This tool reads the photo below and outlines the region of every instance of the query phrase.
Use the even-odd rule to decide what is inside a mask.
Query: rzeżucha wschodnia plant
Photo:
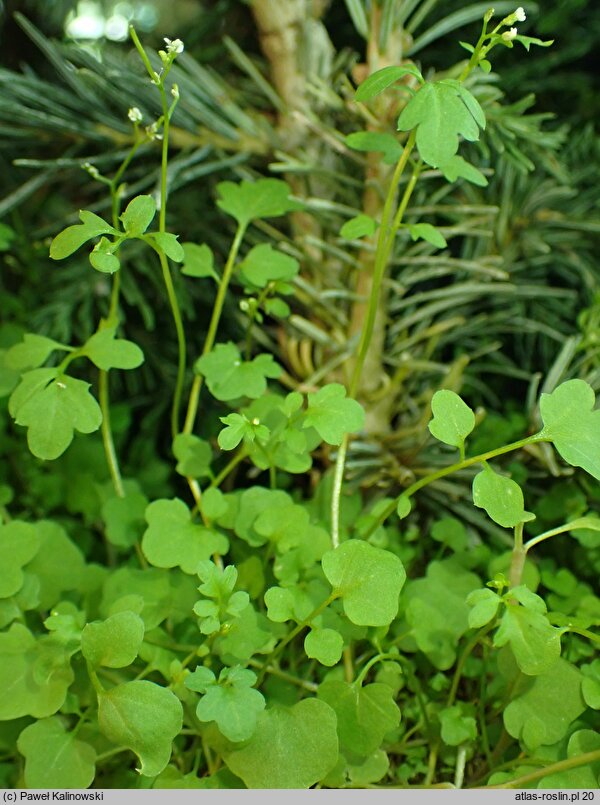
[[[561,637],[569,632],[598,645],[589,623],[554,619],[525,577],[527,555],[541,542],[562,532],[589,533],[600,530],[600,517],[583,515],[525,541],[524,524],[531,520],[520,485],[493,467],[493,458],[541,442],[551,443],[564,461],[600,480],[600,417],[590,385],[571,379],[540,398],[540,431],[479,455],[466,457],[465,442],[475,427],[475,414],[453,390],[439,389],[432,397],[430,435],[459,452],[456,460],[377,503],[354,531],[343,518],[342,506],[348,441],[365,426],[364,410],[356,398],[372,338],[380,294],[400,230],[444,249],[444,235],[428,222],[404,223],[412,194],[423,170],[437,169],[447,180],[487,185],[486,175],[459,155],[460,140],[477,141],[486,126],[485,112],[468,87],[472,70],[490,71],[493,48],[552,44],[517,33],[525,14],[521,7],[494,25],[492,9],[485,14],[480,37],[455,76],[429,81],[414,64],[386,67],[368,77],[356,91],[356,102],[367,106],[380,92],[400,90],[407,98],[395,132],[349,134],[347,145],[394,155],[396,161],[380,221],[363,214],[346,222],[340,234],[348,240],[371,238],[375,245],[371,295],[347,386],[333,381],[308,394],[277,391],[282,370],[271,354],[256,352],[254,333],[266,317],[285,321],[300,264],[266,240],[242,251],[253,223],[304,208],[285,182],[273,178],[218,184],[218,208],[235,221],[235,233],[222,270],[208,244],[182,243],[167,228],[169,128],[180,94],[169,73],[184,44],[170,39],[153,63],[132,29],[132,39],[161,100],[162,116],[144,127],[140,109],[130,109],[134,144],[112,179],[87,163],[89,175],[106,185],[112,201],[110,222],[88,211],[53,239],[49,256],[61,261],[89,243],[91,268],[113,278],[108,311],[84,345],[65,344],[30,333],[5,354],[5,365],[21,375],[8,403],[16,425],[24,426],[32,455],[47,461],[61,457],[77,432],[88,434],[100,429],[113,489],[101,508],[107,542],[122,556],[122,566],[106,573],[100,604],[91,600],[83,580],[65,595],[35,597],[30,581],[44,551],[71,541],[60,525],[7,519],[0,529],[4,563],[1,654],[4,673],[16,681],[0,712],[5,722],[25,718],[17,741],[27,786],[80,787],[109,780],[113,755],[131,751],[138,757],[138,771],[159,786],[336,787],[374,784],[386,776],[394,753],[415,761],[405,778],[426,785],[464,785],[466,763],[475,756],[473,780],[506,770],[489,779],[500,785],[530,784],[579,772],[582,786],[600,753],[585,724],[571,734],[567,758],[555,753],[541,767],[535,751],[560,740],[569,724],[598,703],[599,674],[592,662],[583,674],[561,655]],[[128,269],[123,245],[135,238],[151,249],[161,272],[177,336],[179,356],[170,420],[177,474],[186,479],[191,499],[147,499],[136,479],[123,479],[111,431],[109,379],[112,370],[135,370],[145,360],[141,349],[125,337],[119,275]],[[506,566],[487,584],[467,565],[432,562],[427,577],[407,584],[392,517],[407,518],[418,489],[474,464],[473,501],[500,527],[514,530],[514,548]],[[216,296],[202,351],[193,357],[190,392],[188,343],[172,276],[175,264],[188,277],[216,285]],[[158,139],[161,146],[160,198],[137,196],[121,211],[128,165],[142,144]],[[329,514],[293,492],[293,476],[308,473],[321,443],[337,449]],[[479,653],[498,670],[498,698],[478,707],[459,696],[466,670]],[[218,341],[223,307],[233,279],[242,292],[247,329],[240,343]],[[216,446],[194,434],[204,387],[224,408]],[[268,484],[223,491],[223,483],[245,462],[267,474]],[[455,668],[447,686],[440,676],[425,690],[411,657],[420,657],[439,672]],[[38,751],[49,744],[72,760],[51,772],[35,763]],[[74,376],[79,359],[90,360],[99,371],[96,399],[88,383]],[[397,700],[404,685],[411,691],[403,716],[414,726],[402,733]],[[555,685],[565,700],[544,713],[543,697]],[[520,748],[520,762],[502,753],[512,743]],[[441,761],[455,770],[451,782],[437,770]],[[23,615],[39,606],[42,622]],[[441,519],[439,531],[463,527]],[[445,594],[441,624],[435,601]],[[85,564],[77,549],[78,579]]]

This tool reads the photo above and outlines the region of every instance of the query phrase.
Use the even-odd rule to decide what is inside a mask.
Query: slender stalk
[[[110,418],[110,408],[108,378],[108,372],[104,370],[100,370],[98,391],[99,403],[102,414],[101,432],[104,449],[115,494],[120,498],[125,497],[125,494],[120,470],[112,433]]]
[[[232,275],[235,262],[245,231],[245,227],[239,226],[234,237],[218,290],[206,338],[202,352],[202,356],[206,355],[213,347],[229,283]],[[183,433],[192,433],[198,408],[203,379],[202,375],[198,374],[194,379],[190,393],[187,411],[183,429]]]
[[[526,551],[523,545],[523,523],[518,523],[515,528],[515,536],[509,576],[512,588],[518,586],[521,582],[526,556]]]
[[[390,502],[364,535],[365,540],[395,511],[400,497],[410,497],[421,488],[450,474],[495,457],[521,448],[528,444],[538,442],[549,441],[541,432],[509,444],[458,462],[429,474],[414,483],[405,490],[394,500]]]
[[[544,768],[525,774],[506,783],[493,786],[487,786],[488,789],[505,789],[520,788],[530,783],[543,778],[549,775],[561,772],[600,761],[600,750],[595,750],[545,766]],[[527,764],[526,759],[522,763]]]
[[[165,286],[176,330],[178,345],[178,370],[171,412],[171,429],[173,439],[179,432],[179,412],[185,379],[186,361],[186,341],[181,312],[177,300],[172,278],[167,259],[162,249],[155,249],[159,257]]]
[[[384,207],[377,245],[373,276],[373,285],[365,325],[362,331],[358,351],[358,357],[354,369],[350,385],[350,396],[354,397],[357,391],[363,366],[366,358],[372,337],[381,286],[387,265],[387,258],[397,230],[390,226],[393,206],[398,186],[403,173],[416,142],[416,133],[414,129],[410,134],[397,165],[392,178]]]
[[[256,686],[259,687],[269,667],[285,647],[299,634],[339,596],[334,592],[310,613],[304,620],[297,624],[275,648],[266,658],[263,668],[259,675]]]
[[[355,397],[359,386],[361,375],[373,335],[382,282],[387,267],[395,236],[418,176],[414,174],[404,194],[396,215],[391,224],[394,203],[399,183],[416,142],[416,130],[412,130],[394,171],[384,206],[377,244],[373,273],[373,281],[365,323],[361,333],[357,359],[354,365],[349,392],[351,397]],[[340,503],[349,437],[345,434],[337,454],[331,505],[331,538],[334,549],[339,545],[340,529]]]

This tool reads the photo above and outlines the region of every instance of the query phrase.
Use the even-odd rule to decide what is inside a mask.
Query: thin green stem
[[[264,666],[257,679],[256,687],[259,687],[263,680],[268,668],[279,655],[286,646],[299,634],[335,600],[338,598],[338,594],[334,591],[330,596],[312,611],[305,619],[298,623],[274,649],[265,659]]]
[[[550,441],[542,432],[533,435],[501,447],[458,462],[429,474],[414,483],[405,490],[394,500],[389,503],[374,522],[364,534],[365,539],[384,523],[387,518],[395,511],[400,497],[410,497],[416,492],[427,485],[448,475],[473,465],[495,457],[521,448],[529,444],[537,442]]]
[[[110,408],[108,382],[108,372],[104,370],[100,370],[98,391],[99,403],[102,414],[101,432],[104,449],[114,490],[116,495],[121,498],[125,497],[122,479],[112,433],[110,418]]]
[[[178,343],[178,370],[171,412],[171,429],[173,439],[179,432],[179,412],[185,379],[186,359],[186,341],[182,318],[173,283],[167,259],[162,249],[154,248],[159,257],[164,281],[176,331]]]
[[[331,542],[334,549],[340,545],[340,515],[341,497],[346,456],[349,440],[349,434],[345,433],[343,437],[337,453],[336,460],[331,501]]]
[[[397,659],[397,653],[379,653],[368,661],[357,677],[354,684],[358,686],[362,685],[371,667],[377,663],[389,659],[393,660]]]
[[[397,230],[416,181],[415,176],[409,194],[405,192],[399,208],[400,216],[396,215],[391,225],[393,209],[399,183],[416,142],[416,130],[413,130],[410,134],[395,168],[384,205],[377,243],[373,273],[373,280],[365,324],[362,329],[357,358],[354,367],[349,392],[351,397],[355,397],[358,390],[360,379],[373,334],[380,297],[381,287]],[[337,454],[331,505],[331,538],[334,549],[339,544],[340,526],[340,505],[349,436],[345,434]]]
[[[245,233],[245,226],[239,226],[234,237],[218,290],[206,338],[201,355],[205,355],[212,349],[216,336],[224,302],[238,252]],[[191,389],[185,421],[182,433],[192,433],[198,408],[203,379],[202,375],[198,374],[194,379]]]
[[[395,169],[390,185],[383,210],[376,251],[373,275],[373,283],[367,313],[366,321],[361,334],[357,357],[350,385],[350,396],[355,397],[358,388],[362,371],[372,338],[379,301],[380,290],[387,265],[389,253],[397,230],[390,226],[394,201],[400,180],[416,142],[416,130],[412,130],[410,134]]]
[[[516,524],[514,531],[515,536],[509,575],[511,586],[514,587],[518,586],[521,582],[526,556],[526,551],[523,545],[523,530],[524,522]]]
[[[446,703],[446,707],[451,707],[454,703],[458,688],[465,664],[469,656],[485,634],[493,628],[496,623],[492,622],[481,629],[470,639],[463,650],[457,663],[451,686]]]
[[[589,752],[548,765],[541,769],[525,774],[506,783],[493,786],[488,786],[489,789],[504,789],[521,788],[530,783],[543,778],[549,775],[586,765],[590,765],[600,761],[600,750]],[[522,763],[526,764],[528,762],[524,759]]]
[[[246,458],[248,454],[245,448],[241,448],[240,450],[217,475],[211,482],[208,488],[218,488],[226,477],[234,470],[236,466]]]

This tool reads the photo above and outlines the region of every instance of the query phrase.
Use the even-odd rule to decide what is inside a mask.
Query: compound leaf
[[[541,394],[540,411],[544,426],[540,434],[551,441],[564,460],[573,466],[582,468],[600,481],[600,410],[594,410],[595,396],[592,388],[584,380],[574,379],[561,384],[550,394]]]
[[[351,539],[344,542],[336,548],[324,554],[322,560],[323,572],[335,591],[342,599],[344,610],[348,618],[357,625],[374,626],[386,626],[397,616],[399,595],[406,578],[405,570],[400,560],[396,555],[360,540]]]
[[[29,725],[20,733],[17,743],[18,750],[25,758],[24,780],[28,788],[39,789],[86,789],[92,782],[95,775],[96,752],[91,745],[75,738],[73,734],[66,732],[58,717],[49,717]]]
[[[183,710],[181,703],[172,691],[146,680],[135,680],[117,686],[98,695],[98,721],[100,729],[107,738],[118,746],[124,746],[132,750],[138,757],[141,763],[140,774],[150,777],[158,775],[167,765],[171,756],[173,739],[178,735],[182,728]]]
[[[305,427],[313,427],[324,441],[332,445],[337,445],[341,444],[344,434],[359,431],[363,427],[365,415],[363,408],[357,401],[346,397],[346,390],[344,386],[337,383],[333,383],[323,386],[317,393],[308,393],[308,408],[305,415],[304,423]]]

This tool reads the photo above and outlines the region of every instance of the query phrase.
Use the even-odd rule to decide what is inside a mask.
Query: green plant
[[[26,429],[29,448],[37,459],[59,462],[76,453],[64,496],[71,518],[10,517],[11,488],[2,487],[0,688],[12,691],[0,706],[4,780],[30,787],[311,787],[530,785],[595,788],[600,752],[593,711],[599,707],[600,669],[594,655],[599,603],[589,584],[574,586],[552,565],[539,572],[529,556],[534,546],[567,532],[593,557],[599,543],[600,520],[586,501],[600,499],[600,432],[593,389],[583,380],[570,379],[540,397],[540,429],[515,441],[468,455],[466,443],[479,417],[450,387],[431,394],[430,436],[459,453],[458,459],[410,480],[392,496],[363,495],[345,483],[349,439],[382,418],[360,384],[373,343],[380,296],[396,244],[404,235],[437,248],[447,245],[443,233],[427,221],[405,222],[411,197],[424,173],[437,170],[451,183],[461,179],[485,187],[485,174],[458,154],[460,137],[475,142],[486,125],[486,113],[465,82],[474,69],[489,73],[492,48],[551,44],[519,35],[513,25],[526,16],[520,7],[488,32],[493,12],[486,13],[480,37],[457,74],[429,82],[415,65],[386,66],[363,81],[355,96],[365,109],[389,88],[410,96],[397,121],[403,143],[389,132],[354,132],[347,137],[349,147],[384,154],[395,166],[379,219],[364,212],[343,224],[342,238],[375,248],[366,301],[352,325],[362,324],[336,380],[283,392],[268,381],[287,380],[271,352],[256,350],[265,340],[262,323],[287,320],[300,266],[294,255],[257,235],[271,233],[268,219],[305,213],[305,204],[279,179],[219,183],[217,207],[236,224],[223,269],[208,244],[182,243],[167,228],[169,133],[180,94],[170,72],[184,44],[169,40],[157,63],[131,35],[161,103],[161,116],[142,131],[138,108],[129,110],[135,140],[111,179],[89,164],[86,171],[110,191],[111,223],[88,210],[52,240],[50,257],[61,261],[92,240],[91,268],[113,279],[108,308],[96,331],[80,347],[29,333],[1,352],[9,414]],[[178,343],[177,373],[171,398],[170,433],[178,478],[173,495],[149,492],[141,477],[123,477],[113,431],[109,390],[111,372],[138,368],[145,357],[139,346],[122,336],[121,276],[138,241],[156,255]],[[512,451],[542,451],[549,442],[568,465],[582,468],[593,479],[563,520],[524,538],[535,514],[526,510],[521,484],[491,466],[490,460]],[[448,516],[419,523],[410,501],[417,491],[477,465],[482,467],[472,481],[472,500],[501,529],[513,529],[509,552],[487,544],[475,530]],[[182,275],[217,288],[211,316],[188,390],[188,340],[169,261],[182,265]],[[124,174],[141,145],[156,139],[162,144],[157,229],[150,229],[158,206],[151,195],[137,195],[122,210]],[[239,294],[243,328],[238,340],[217,341],[231,289]],[[73,434],[99,431],[110,478],[96,477],[93,459]],[[99,370],[97,401],[87,382],[70,373],[85,358]],[[554,594],[552,606],[537,591],[541,582]],[[121,762],[135,753],[138,776]],[[517,462],[511,472],[523,480],[528,468]],[[93,489],[76,484],[84,467]]]

